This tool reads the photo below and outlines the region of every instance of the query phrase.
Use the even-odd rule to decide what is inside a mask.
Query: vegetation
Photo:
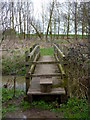
[[[83,119],[89,118],[88,113],[88,104],[86,99],[80,99],[73,97],[75,98],[70,98],[67,103],[68,104],[62,104],[60,108],[62,112],[63,110],[64,114],[64,117],[67,118],[77,118],[78,119],[83,118],[81,119],[85,118]]]
[[[14,94],[14,91],[11,89],[2,88],[2,103],[6,102],[13,99],[14,95],[13,97]],[[17,97],[18,99],[19,96],[24,94],[24,92],[19,90],[16,90],[15,93],[15,97]]]
[[[34,101],[32,104],[34,107],[46,110],[50,110],[53,109],[53,103],[47,103],[44,101],[39,100],[41,101]]]
[[[41,48],[40,51],[41,56],[48,55],[53,56],[53,48]]]
[[[24,111],[30,108],[31,108],[30,103],[26,101],[22,100],[20,106],[21,107],[25,110]]]
[[[13,74],[15,71],[17,74],[18,75],[25,75],[25,61],[24,63],[25,60],[24,55],[19,55],[19,57],[16,53],[15,55],[12,55],[12,58],[8,57],[3,59],[2,62],[2,74],[7,75]]]
[[[64,114],[64,118],[68,118],[81,119],[79,118],[85,119],[89,117],[88,114],[88,104],[86,99],[80,99],[74,98],[70,98],[66,104],[61,104],[59,108],[59,106],[57,107],[56,107],[58,103],[56,102],[47,103],[44,101],[35,101],[31,104],[36,108],[37,108],[45,110],[49,110],[53,112],[63,112]],[[28,107],[28,103],[24,102],[23,101],[24,107],[24,108],[28,108],[30,105]]]
[[[23,55],[18,55],[18,54],[16,51],[14,55],[12,55],[12,58],[8,57],[2,59],[2,74],[5,75],[10,75],[14,73],[16,70],[16,74],[19,75],[25,75],[25,56]],[[40,50],[41,56],[45,55],[49,55],[53,56],[53,48],[41,48]]]
[[[40,100],[41,101],[33,101],[31,106],[27,101],[22,100],[19,105],[14,104],[8,101],[11,101],[12,99],[16,100],[14,99],[17,98],[22,95],[24,95],[24,92],[22,91],[16,90],[16,96],[17,97],[13,98],[13,92],[12,90],[3,88],[2,91],[2,101],[4,104],[8,102],[9,104],[6,105],[6,107],[2,107],[3,118],[7,112],[13,112],[19,109],[20,108],[24,110],[25,112],[28,108],[29,109],[33,107],[39,109],[45,110],[49,110],[53,112],[63,112],[64,114],[64,118],[71,118],[75,119],[73,118],[81,119],[79,118],[84,119],[89,118],[88,114],[88,110],[89,110],[88,104],[86,99],[82,99],[74,97],[69,99],[68,100],[66,104],[64,104],[58,105],[57,101],[48,103],[44,101]]]
[[[5,89],[5,88],[2,88],[2,102],[3,104],[6,104],[5,106],[2,106],[2,115],[3,115],[3,118],[7,112],[13,112],[16,111],[19,108],[19,106],[15,104],[12,103],[8,103],[9,101],[11,101],[12,99],[14,100],[14,99],[16,99],[22,95],[24,95],[24,92],[23,91],[17,90],[15,91],[15,97],[13,95],[14,95],[14,91],[12,89]],[[8,104],[7,104],[8,103]]]
[[[40,14],[41,15],[35,16],[35,13],[34,2],[30,0],[28,2],[28,0],[25,2],[17,2],[19,1],[13,2],[15,1],[9,2],[1,2],[0,5],[0,20],[2,24],[1,25],[2,30],[0,32],[0,45],[2,45],[2,47],[3,51],[7,54],[2,56],[2,74],[6,75],[10,75],[14,73],[16,73],[16,75],[25,75],[25,61],[24,50],[22,51],[19,47],[23,48],[26,44],[26,47],[30,45],[34,42],[38,43],[45,42],[46,40],[46,45],[44,47],[49,45],[53,43],[54,42],[61,45],[60,47],[61,51],[65,53],[65,59],[61,60],[59,55],[57,56],[62,64],[65,71],[65,73],[68,78],[67,83],[69,84],[64,87],[67,89],[67,93],[70,97],[68,100],[66,104],[58,105],[56,101],[55,102],[47,103],[44,101],[33,101],[32,105],[36,108],[47,110],[49,110],[53,112],[63,112],[65,118],[84,119],[89,119],[88,114],[88,107],[87,98],[90,99],[88,93],[90,87],[89,82],[88,73],[88,69],[90,66],[90,61],[88,57],[88,48],[89,46],[87,40],[90,31],[89,30],[89,2],[72,2],[72,0],[67,2],[62,3],[58,1],[53,0],[47,3],[42,2]],[[25,110],[29,109],[32,107],[28,102],[24,101],[25,100],[20,101],[19,105],[13,103],[12,101],[16,102],[16,100],[19,96],[24,95],[24,92],[16,90],[16,95],[17,96],[13,97],[13,90],[3,88],[2,91],[2,102],[4,106],[3,106],[2,110],[3,116],[8,112],[12,112],[17,110],[19,108]],[[40,50],[41,56],[48,55],[53,56],[53,48],[49,47],[50,48],[43,48],[43,46]],[[19,55],[17,50],[15,49],[17,49],[21,50],[20,51]],[[10,50],[10,53],[5,50]],[[67,79],[64,76],[65,80]],[[59,86],[58,84],[57,87]]]

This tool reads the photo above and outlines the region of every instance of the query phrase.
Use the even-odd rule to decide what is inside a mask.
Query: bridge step
[[[61,74],[59,73],[53,73],[51,74],[31,74],[30,77],[54,77],[61,76]]]
[[[30,89],[28,90],[27,95],[65,95],[65,89],[63,88],[53,88],[51,92],[42,92],[38,89]]]
[[[51,79],[40,79],[40,86],[41,92],[50,92],[52,88],[52,85],[53,83]]]
[[[51,81],[53,80],[47,79],[40,79],[40,85],[52,85],[53,82]]]

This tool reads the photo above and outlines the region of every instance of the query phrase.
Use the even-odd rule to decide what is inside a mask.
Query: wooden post
[[[28,54],[29,54],[27,50],[25,53],[25,60],[27,63],[28,59]]]
[[[28,73],[26,76],[26,95],[27,95],[28,90],[30,86],[30,77]]]
[[[14,73],[14,92],[13,97],[15,97],[15,93],[16,85],[16,73]]]
[[[34,49],[35,48],[37,44],[34,44],[32,48]]]
[[[30,49],[30,54],[32,51],[32,46]]]
[[[57,56],[60,61],[59,53],[57,49]],[[59,45],[57,44],[56,44],[58,48],[59,50]]]
[[[26,78],[25,76],[26,80],[26,95],[29,87],[29,85],[28,87],[29,83],[29,78],[28,74],[29,68],[28,59],[28,55],[29,55],[28,51],[25,52],[25,56],[26,64],[25,63],[26,71]]]

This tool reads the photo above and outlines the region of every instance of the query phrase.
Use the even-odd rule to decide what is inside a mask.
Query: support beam
[[[34,62],[30,62],[33,64],[56,64],[61,62],[59,61],[38,61]]]

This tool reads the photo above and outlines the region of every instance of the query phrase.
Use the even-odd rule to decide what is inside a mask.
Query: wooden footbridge
[[[53,96],[60,96],[61,103],[62,101],[63,103],[63,99],[66,98],[67,92],[66,86],[67,80],[66,73],[65,75],[64,67],[66,63],[65,62],[65,56],[61,51],[58,45],[57,44],[53,44],[54,54],[53,56],[41,56],[40,53],[40,46],[37,44],[36,44],[32,46],[34,47],[29,48],[31,49],[30,50],[25,52],[26,60],[26,93],[31,103],[32,101],[33,96],[37,95],[40,96],[46,96],[44,95]]]

